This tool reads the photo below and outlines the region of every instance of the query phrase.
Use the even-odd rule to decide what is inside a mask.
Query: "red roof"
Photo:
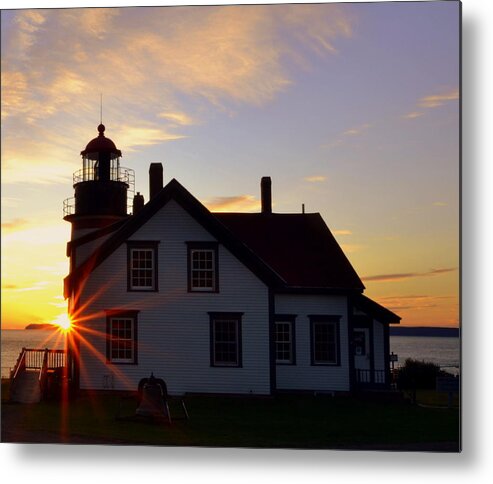
[[[113,158],[121,156],[121,151],[117,149],[115,143],[111,139],[104,137],[105,126],[101,124],[98,127],[99,136],[91,140],[87,145],[85,150],[81,151],[81,156],[90,156],[91,154],[102,153],[110,153]]]
[[[171,199],[176,201],[243,263],[271,287],[278,289],[311,290],[349,290],[361,292],[364,286],[335,239],[319,214],[211,213],[177,181],[173,179],[135,215],[106,230],[111,231],[116,228],[113,234],[85,261],[65,279],[67,294],[74,281],[82,280]]]
[[[287,285],[293,287],[347,289],[364,290],[363,284],[325,223],[319,213],[307,214],[273,214],[251,213],[213,213],[217,218],[239,239],[269,266],[286,281]]]
[[[391,324],[400,324],[401,319],[398,315],[362,294],[358,294],[353,300],[355,307],[361,310],[381,322]]]

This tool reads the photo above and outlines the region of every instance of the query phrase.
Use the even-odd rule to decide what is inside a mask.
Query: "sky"
[[[452,1],[248,6],[49,9],[3,10],[1,18],[1,239],[2,329],[22,327],[30,323],[55,321],[66,311],[62,281],[69,269],[65,252],[71,225],[63,220],[62,200],[73,196],[72,173],[82,167],[80,152],[97,133],[102,92],[105,133],[123,153],[122,165],[136,170],[136,189],[148,199],[148,170],[150,162],[163,162],[165,182],[175,178],[212,211],[259,211],[260,177],[271,176],[274,212],[312,212],[320,212],[366,286],[365,294],[402,316],[402,325],[458,326],[459,309],[459,3]]]

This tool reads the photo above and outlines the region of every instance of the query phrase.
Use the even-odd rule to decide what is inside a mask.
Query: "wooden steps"
[[[25,370],[12,382],[11,393],[11,401],[19,403],[38,403],[41,399],[41,392],[39,380],[40,370]]]

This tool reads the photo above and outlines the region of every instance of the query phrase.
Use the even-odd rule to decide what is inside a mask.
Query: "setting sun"
[[[68,332],[71,328],[72,326],[72,322],[68,314],[67,313],[63,313],[58,316],[54,319],[52,323],[57,326],[58,326],[60,330],[64,332]]]

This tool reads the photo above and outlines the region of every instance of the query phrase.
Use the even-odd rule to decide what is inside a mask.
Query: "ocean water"
[[[446,337],[390,336],[390,350],[399,356],[395,367],[402,366],[407,358],[436,363],[450,373],[458,374],[460,359],[460,338]],[[14,367],[19,354],[23,347],[32,348],[64,349],[65,339],[61,333],[50,330],[1,330],[1,377],[8,377],[10,369]]]
[[[438,365],[447,372],[454,374],[460,374],[460,338],[456,337],[432,337],[410,336],[390,336],[390,351],[398,355],[398,360],[396,367],[404,365],[406,359],[410,358],[421,361],[431,362]]]
[[[1,377],[5,378],[9,376],[10,370],[14,367],[18,357],[23,347],[34,349],[40,348],[41,349],[47,348],[52,349],[64,349],[65,345],[65,337],[61,332],[50,330],[1,330]]]

